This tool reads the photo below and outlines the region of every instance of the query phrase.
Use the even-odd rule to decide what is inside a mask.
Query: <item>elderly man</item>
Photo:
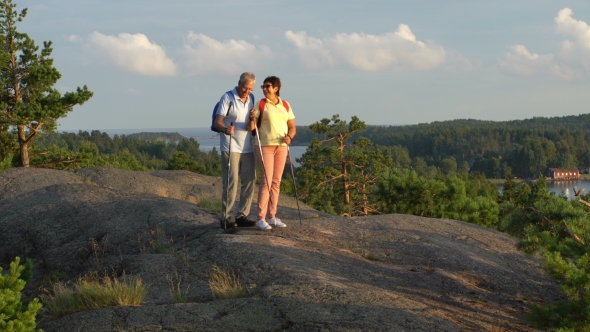
[[[255,158],[252,141],[252,135],[247,129],[247,123],[249,119],[249,112],[255,105],[254,95],[252,93],[256,80],[253,73],[246,72],[241,75],[237,86],[232,90],[225,93],[221,98],[216,113],[214,126],[220,133],[220,150],[222,157],[222,176],[223,186],[222,205],[224,217],[221,221],[221,228],[225,228],[244,227],[250,227],[255,225],[255,221],[248,219],[255,185]],[[236,201],[239,177],[241,181],[239,206],[234,218],[230,215]]]

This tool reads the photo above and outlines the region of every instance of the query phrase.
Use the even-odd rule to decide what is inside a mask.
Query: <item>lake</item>
[[[547,180],[547,188],[550,192],[554,192],[557,194],[564,193],[570,200],[575,198],[574,192],[574,188],[578,189],[584,188],[585,190],[583,194],[587,194],[590,190],[590,180],[575,180],[555,181],[551,181]]]

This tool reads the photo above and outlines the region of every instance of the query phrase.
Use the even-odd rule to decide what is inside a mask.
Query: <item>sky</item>
[[[62,75],[55,88],[64,93],[86,84],[95,96],[59,121],[59,130],[170,128],[200,128],[210,126],[212,109],[223,93],[235,87],[242,72],[251,71],[258,77],[254,96],[262,97],[260,86],[265,76],[276,75],[282,80],[281,96],[291,104],[298,125],[308,125],[338,113],[344,121],[355,115],[370,125],[401,125],[458,119],[505,120],[573,115],[590,112],[590,1],[586,0],[412,0],[313,0],[218,0],[212,1],[190,0],[54,0],[50,1],[16,0],[17,9],[28,8],[28,15],[18,26],[19,31],[26,33],[39,44],[52,40],[54,65]]]

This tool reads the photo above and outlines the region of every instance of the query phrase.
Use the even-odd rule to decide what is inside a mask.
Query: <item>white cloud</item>
[[[456,52],[451,52],[448,55],[448,61],[449,65],[453,67],[463,71],[470,72],[482,67],[481,60],[477,59],[478,60],[472,60]]]
[[[509,73],[521,76],[532,76],[538,73],[546,73],[564,80],[573,81],[586,79],[590,73],[590,27],[586,22],[574,19],[572,10],[567,7],[559,11],[554,21],[556,24],[555,29],[557,33],[564,35],[567,39],[561,42],[561,49],[552,54],[539,55],[528,51],[524,45],[515,45],[511,47],[511,52],[506,53],[504,59],[499,60],[499,64],[501,69]]]
[[[76,43],[81,41],[81,39],[78,35],[72,34],[73,35],[66,36],[66,38],[69,42]]]
[[[184,46],[185,54],[188,56],[187,65],[190,69],[189,75],[204,75],[217,73],[225,75],[235,75],[247,71],[253,71],[267,61],[273,58],[273,54],[267,46],[256,46],[243,40],[230,40],[222,42],[214,39],[203,34],[196,34],[191,31],[187,36]]]
[[[572,18],[573,12],[570,8],[565,8],[560,11],[555,19],[555,21],[557,24],[556,30],[560,33],[573,38],[575,42],[569,42],[570,46],[574,46],[586,52],[590,52],[590,27],[586,22]]]
[[[535,53],[531,53],[524,45],[515,45],[511,47],[511,52],[505,53],[505,58],[499,61],[500,68],[508,72],[521,76],[533,76],[540,70],[544,70],[550,67],[553,61],[553,55],[540,55]]]
[[[150,42],[146,35],[142,34],[134,34],[122,33],[117,36],[108,36],[94,31],[90,36],[89,41],[89,45],[97,55],[103,57],[111,64],[121,69],[142,75],[155,77],[162,76],[172,76],[176,74],[177,70],[177,66],[171,59],[167,57],[164,49],[160,46],[154,43]]]
[[[564,60],[574,64],[579,63],[585,70],[590,71],[590,26],[584,21],[574,19],[572,10],[568,8],[565,8],[560,11],[555,19],[557,32],[566,36],[567,40],[563,41],[560,55]]]
[[[315,69],[326,67],[332,67],[340,63],[344,63],[360,70],[373,71],[389,68],[424,70],[435,68],[446,62],[445,51],[441,46],[431,43],[426,43],[418,40],[407,25],[400,24],[398,30],[381,35],[374,35],[362,33],[340,33],[332,37],[321,39],[309,36],[304,32],[287,31],[284,36],[297,48],[301,60],[307,68]]]
[[[320,39],[310,37],[309,38],[305,32],[296,32],[288,31],[284,34],[288,40],[298,48],[299,55],[305,66],[312,69],[318,69],[327,66],[332,68],[335,64],[335,60],[328,49]]]

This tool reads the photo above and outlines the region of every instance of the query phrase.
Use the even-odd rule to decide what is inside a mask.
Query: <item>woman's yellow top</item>
[[[264,109],[261,122],[258,130],[261,146],[286,146],[284,139],[288,132],[288,128],[287,121],[295,118],[290,104],[288,102],[289,110],[286,109],[280,97],[278,98],[278,104],[274,104],[270,100],[266,99],[265,109]],[[256,118],[260,118],[260,101],[258,101],[255,106],[255,114]],[[255,144],[258,145],[258,140],[255,138]]]

